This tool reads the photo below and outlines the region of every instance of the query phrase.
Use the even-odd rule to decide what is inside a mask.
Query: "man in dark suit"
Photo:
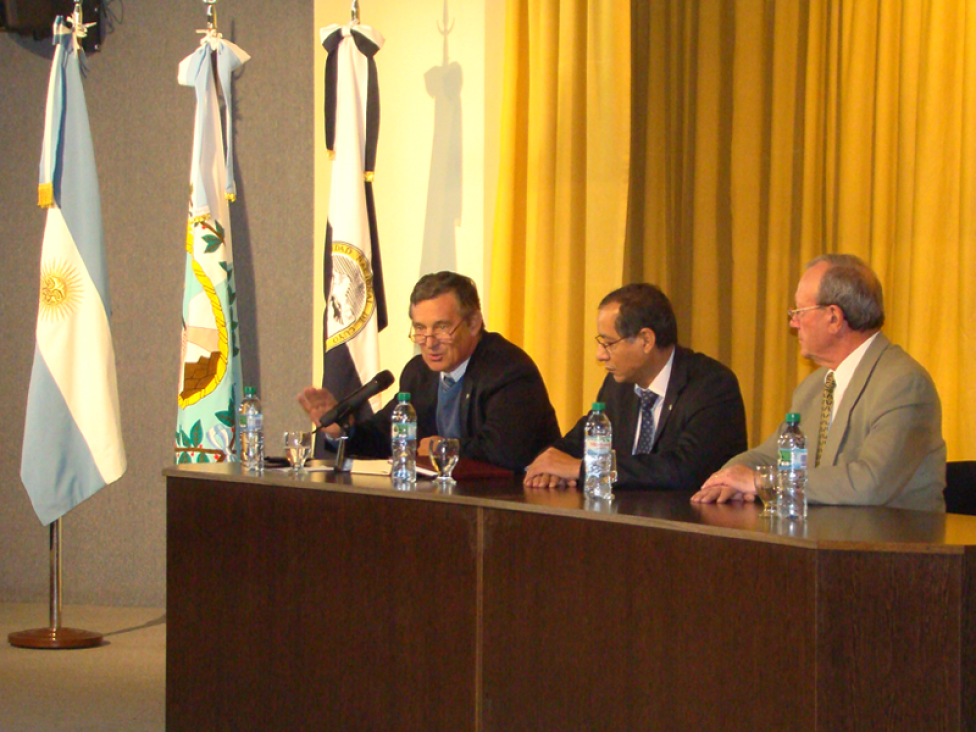
[[[597,356],[608,372],[596,400],[604,403],[613,429],[612,445],[616,453],[619,488],[688,490],[700,487],[702,480],[747,445],[744,406],[736,376],[727,367],[708,357],[677,345],[677,325],[671,303],[658,286],[633,283],[608,294],[598,306]],[[586,416],[582,417],[571,431],[542,453],[527,468],[525,485],[536,488],[572,486],[583,479],[583,452]]]
[[[500,335],[485,330],[477,289],[471,278],[447,271],[422,276],[410,296],[411,339],[420,346],[421,354],[409,361],[400,376],[399,391],[409,393],[417,415],[418,454],[428,454],[430,442],[438,436],[459,438],[461,457],[482,461],[517,472],[523,470],[532,457],[559,435],[558,423],[545,386],[536,365],[526,353]],[[391,416],[396,403],[395,398],[372,418],[353,425],[348,435],[348,450],[355,455],[383,458],[390,456]],[[298,399],[314,423],[338,402],[327,389],[307,387]],[[325,430],[334,439],[342,434],[337,424]]]

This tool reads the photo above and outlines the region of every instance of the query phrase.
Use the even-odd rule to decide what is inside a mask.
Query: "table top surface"
[[[191,464],[168,467],[162,471],[167,478],[195,479],[390,497],[557,515],[574,518],[662,528],[820,549],[960,553],[973,546],[976,552],[976,517],[880,507],[810,506],[806,522],[762,517],[760,503],[737,502],[721,505],[692,504],[690,500],[691,492],[617,490],[613,501],[591,501],[578,490],[541,490],[524,488],[520,478],[463,479],[445,491],[430,479],[420,479],[412,490],[395,490],[387,476],[315,470],[325,463],[312,460],[309,471],[297,474],[285,469],[267,469],[259,473],[243,471],[239,464]]]

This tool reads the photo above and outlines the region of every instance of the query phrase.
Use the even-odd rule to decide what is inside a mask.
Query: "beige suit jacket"
[[[827,369],[820,368],[801,383],[794,392],[791,411],[801,413],[801,426],[807,438],[810,463],[807,498],[812,503],[843,505],[879,505],[929,511],[945,511],[943,492],[945,485],[946,448],[941,429],[941,403],[933,382],[926,370],[902,349],[879,333],[858,365],[840,404],[835,406],[835,412],[819,467],[813,467],[819,428],[823,385]],[[761,464],[775,464],[777,449],[777,435],[773,434],[763,444],[730,460],[727,465],[743,464],[753,468]]]

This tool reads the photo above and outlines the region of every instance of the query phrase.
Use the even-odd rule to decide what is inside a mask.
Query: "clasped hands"
[[[755,471],[745,465],[735,465],[718,471],[710,476],[699,490],[691,498],[692,503],[723,503],[742,500],[752,502],[756,500],[755,477]]]
[[[543,452],[527,467],[523,485],[532,488],[575,488],[582,461],[554,448],[549,448]]]

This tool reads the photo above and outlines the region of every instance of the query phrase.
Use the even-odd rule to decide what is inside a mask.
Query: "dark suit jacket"
[[[608,374],[596,399],[604,402],[613,430],[613,446],[616,451],[619,481],[616,488],[680,490],[698,489],[707,478],[733,456],[742,451],[747,442],[744,405],[736,376],[731,370],[708,356],[677,346],[675,351],[671,374],[652,451],[645,455],[632,455],[640,406],[633,384],[619,384]],[[582,458],[586,419],[585,415],[566,436],[552,446],[576,458]]]
[[[524,351],[496,333],[485,332],[472,355],[462,382],[460,417],[461,424],[460,457],[487,462],[516,472],[522,471],[535,456],[559,436],[558,422],[541,375],[533,361]],[[436,415],[439,374],[429,369],[419,354],[409,361],[400,377],[399,390],[409,392],[418,417],[418,440],[437,434]],[[379,412],[367,421],[356,424],[350,433],[348,449],[352,454],[381,458],[390,457],[391,414],[397,402],[394,398]]]

